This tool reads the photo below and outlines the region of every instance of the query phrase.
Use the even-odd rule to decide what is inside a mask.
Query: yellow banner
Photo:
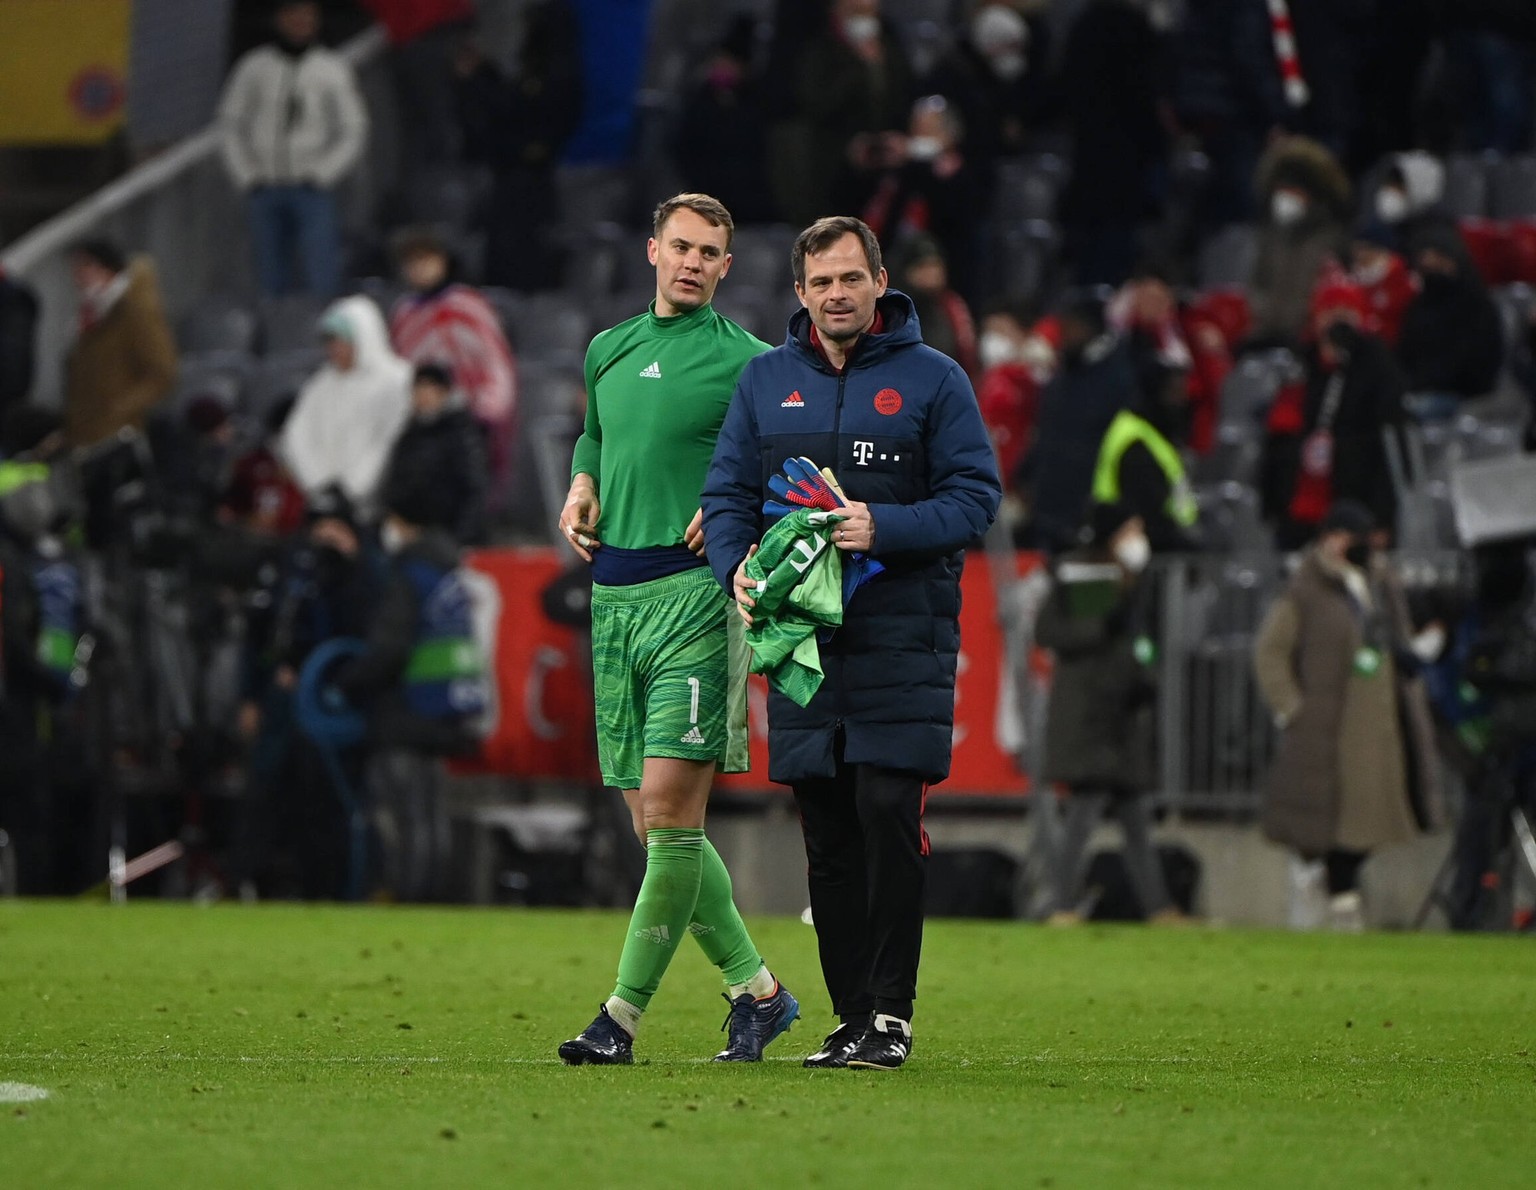
[[[131,0],[0,0],[0,144],[19,145],[96,143],[109,138],[122,124],[125,111],[129,54]]]

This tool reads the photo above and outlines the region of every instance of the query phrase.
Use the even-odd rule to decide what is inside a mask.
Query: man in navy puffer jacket
[[[840,1025],[805,1065],[895,1068],[908,1056],[922,928],[923,861],[928,846],[921,819],[926,787],[949,775],[959,638],[960,580],[964,547],[981,537],[996,515],[1001,495],[993,454],[969,380],[955,362],[924,345],[911,300],[887,287],[878,241],[860,220],[836,216],[815,222],[798,236],[791,258],[800,302],[784,345],[749,362],[740,379],[713,457],[701,501],[710,565],[750,622],[752,599],[743,564],[763,535],[767,479],[794,455],[834,469],[850,501],[833,540],[839,550],[869,552],[886,571],[854,592],[842,626],[820,650],[825,679],[807,708],[770,692],[770,779],[791,785],[801,814],[809,864],[810,893],[824,975]]]

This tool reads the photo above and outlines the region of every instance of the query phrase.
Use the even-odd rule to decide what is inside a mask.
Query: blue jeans
[[[298,288],[322,298],[332,298],[339,290],[341,267],[340,239],[335,199],[332,192],[308,185],[258,186],[247,193],[247,206],[258,278],[262,291],[269,296],[282,296]],[[293,284],[293,257],[297,254],[303,281],[302,288]]]

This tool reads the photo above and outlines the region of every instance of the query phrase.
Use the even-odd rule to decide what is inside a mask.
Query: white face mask
[[[1121,538],[1112,550],[1115,558],[1130,574],[1140,574],[1150,561],[1151,551],[1149,540],[1143,532]]]
[[[877,39],[881,30],[878,17],[867,15],[852,15],[844,18],[842,25],[844,36],[855,45],[865,45]]]
[[[1281,226],[1291,226],[1301,221],[1306,215],[1308,208],[1307,200],[1295,191],[1279,190],[1272,195],[1271,211],[1274,222]]]
[[[1014,81],[1023,75],[1027,67],[1027,59],[1025,54],[1021,52],[1007,52],[995,55],[990,59],[992,70],[997,76],[1005,81]]]
[[[380,540],[385,551],[390,554],[398,553],[406,543],[403,531],[393,520],[386,520],[380,528]]]
[[[923,162],[935,160],[943,151],[942,141],[934,137],[919,136],[909,138],[907,144],[907,154],[910,159]]]
[[[1018,360],[1020,354],[1018,345],[1011,337],[1001,331],[988,331],[981,335],[978,347],[981,364],[984,369],[989,369]]]
[[[1409,215],[1409,203],[1406,193],[1395,187],[1385,187],[1377,191],[1375,202],[1375,212],[1384,223],[1393,224],[1400,222]]]

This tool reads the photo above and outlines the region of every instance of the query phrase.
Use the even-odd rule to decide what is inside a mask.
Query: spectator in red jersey
[[[992,308],[982,319],[978,348],[981,372],[977,395],[982,415],[992,441],[1006,495],[1013,496],[1015,475],[1033,439],[1041,380],[1027,359],[1032,315],[1023,303],[1005,303]]]
[[[490,461],[492,508],[497,507],[508,478],[516,421],[517,389],[514,357],[493,308],[475,288],[453,282],[451,257],[443,243],[429,231],[408,231],[401,239],[397,251],[403,277],[412,291],[397,302],[389,320],[391,336],[396,352],[412,364],[432,362],[447,364],[470,413],[485,431]]]
[[[262,537],[289,537],[304,526],[306,507],[305,497],[272,445],[279,437],[295,402],[290,396],[274,406],[264,423],[265,440],[235,460],[217,512],[222,521],[236,524]]]
[[[1310,540],[1334,501],[1348,499],[1364,505],[1386,533],[1395,532],[1396,500],[1382,431],[1405,422],[1404,381],[1388,346],[1364,328],[1370,314],[1364,293],[1357,286],[1335,282],[1321,287],[1315,296],[1302,376],[1282,388],[1270,408],[1260,474],[1262,513],[1274,524],[1277,543],[1284,550],[1296,550]]]
[[[1364,292],[1368,304],[1367,328],[1391,346],[1397,346],[1405,311],[1418,292],[1417,282],[1406,263],[1394,248],[1397,238],[1394,232],[1381,223],[1373,221],[1356,231],[1351,247],[1348,279]]]

